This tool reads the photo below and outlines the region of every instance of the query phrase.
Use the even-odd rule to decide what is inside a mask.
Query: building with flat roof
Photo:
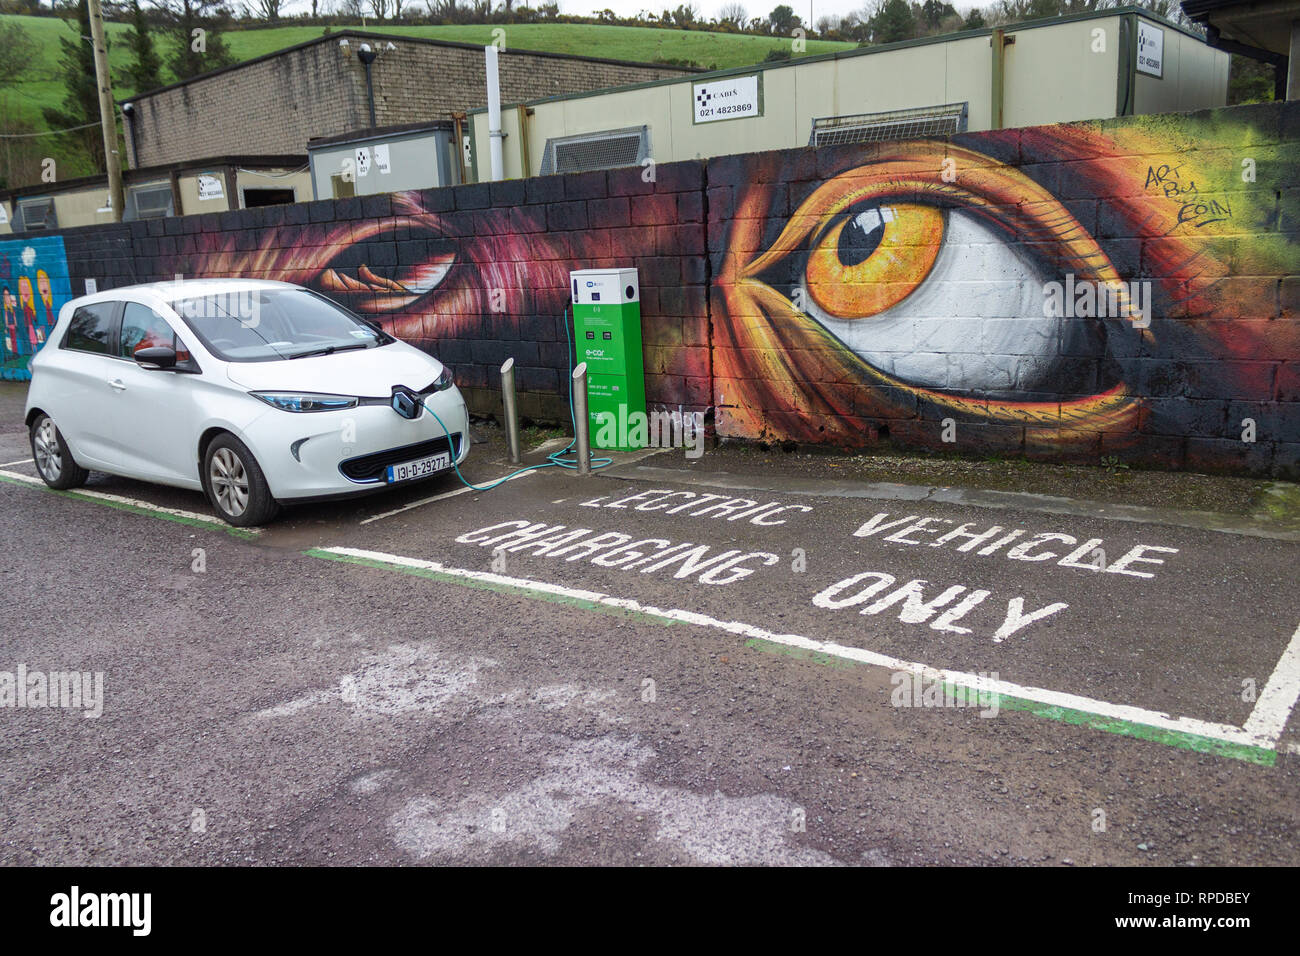
[[[1229,56],[1192,32],[1134,6],[1081,14],[630,85],[620,88],[519,100],[503,111],[505,178],[692,159],[765,150],[1040,125],[1152,113],[1189,111],[1227,105]],[[488,180],[488,113],[478,108],[470,114],[472,164],[478,181]]]
[[[446,120],[487,103],[483,47],[465,43],[344,30],[121,101],[132,167],[172,164],[225,153],[258,154],[306,153],[309,139],[353,133],[358,130]],[[502,98],[517,101],[664,79],[695,72],[684,67],[509,49],[498,54]]]
[[[213,212],[310,200],[312,196],[307,155],[277,156],[221,156],[124,171],[124,221]],[[0,235],[50,232],[65,228],[114,222],[106,178],[101,175],[0,191]]]

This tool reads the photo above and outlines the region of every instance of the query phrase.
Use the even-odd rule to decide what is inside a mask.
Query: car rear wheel
[[[245,527],[265,524],[277,514],[280,506],[271,493],[260,466],[248,448],[233,435],[223,434],[212,440],[205,450],[203,468],[203,486],[209,500],[215,511],[227,522],[236,526]]]
[[[42,413],[33,422],[30,429],[30,438],[34,461],[39,475],[50,488],[64,490],[84,485],[90,473],[76,463],[66,442],[50,417]]]

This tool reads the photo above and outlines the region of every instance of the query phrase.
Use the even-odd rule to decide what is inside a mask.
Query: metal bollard
[[[573,402],[578,475],[588,476],[591,472],[587,380],[587,365],[584,361],[573,370],[571,384]]]
[[[510,461],[518,466],[521,462],[520,439],[516,398],[514,360],[511,356],[501,367],[502,391],[505,423]]]

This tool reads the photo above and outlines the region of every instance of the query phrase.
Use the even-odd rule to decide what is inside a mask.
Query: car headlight
[[[288,392],[251,392],[253,396],[276,408],[291,412],[316,412],[338,410],[357,406],[360,400],[356,397],[325,394]]]
[[[454,383],[451,371],[445,364],[442,371],[435,381],[432,386],[432,391],[442,391],[452,387]]]

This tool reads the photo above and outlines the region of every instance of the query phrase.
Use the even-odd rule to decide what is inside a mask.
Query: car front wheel
[[[279,512],[279,505],[272,495],[261,469],[253,455],[245,445],[232,435],[224,433],[212,440],[205,451],[203,466],[203,486],[211,505],[226,522],[239,527],[255,526],[267,523]]]
[[[51,418],[42,412],[33,422],[30,429],[30,439],[35,465],[42,480],[51,488],[65,490],[84,485],[90,473],[76,463],[66,442]]]

